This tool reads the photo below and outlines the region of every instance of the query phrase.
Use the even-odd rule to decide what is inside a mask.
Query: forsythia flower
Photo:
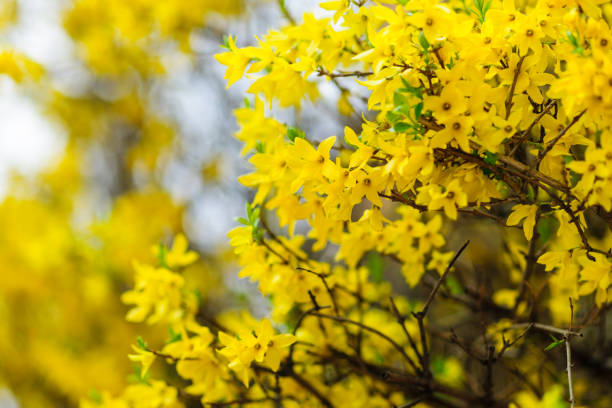
[[[161,246],[154,248],[156,254],[159,258],[163,259],[169,268],[178,268],[190,265],[198,259],[199,255],[194,251],[188,250],[188,243],[186,238],[182,233],[175,236],[171,249],[167,251]]]
[[[280,365],[282,353],[282,349],[287,347],[296,341],[295,336],[288,334],[284,334],[274,335],[274,330],[269,320],[263,319],[257,328],[252,332],[242,333],[239,339],[223,332],[219,332],[219,339],[225,347],[218,352],[230,359],[229,367],[237,373],[242,380],[245,386],[248,387],[249,379],[248,369],[251,365],[253,361],[264,364],[271,368],[273,371],[277,371]]]
[[[536,219],[536,215],[538,210],[538,206],[534,205],[528,205],[518,204],[513,207],[512,212],[508,218],[506,224],[510,226],[518,225],[520,221],[524,219],[523,223],[523,227],[524,235],[529,242],[532,238],[535,226]]]
[[[126,320],[140,323],[146,319],[148,324],[154,324],[162,320],[177,321],[183,314],[183,310],[181,306],[182,296],[181,291],[184,284],[184,280],[182,276],[165,268],[157,268],[147,265],[141,265],[135,261],[134,268],[136,270],[135,285],[135,289],[125,292],[122,296],[122,301],[127,304],[132,304],[136,306],[127,313]]]

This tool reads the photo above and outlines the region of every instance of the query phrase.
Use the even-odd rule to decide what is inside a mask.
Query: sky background
[[[63,129],[47,119],[36,105],[30,101],[10,79],[0,77],[0,196],[4,196],[12,170],[28,175],[32,175],[50,165],[63,151],[65,136]],[[74,59],[74,50],[70,39],[63,30],[61,24],[61,10],[70,4],[70,0],[19,0],[19,23],[6,34],[0,34],[0,46],[5,44],[16,48],[44,66],[52,74],[54,86],[67,91],[78,86],[86,75]],[[179,111],[178,116],[187,133],[197,137],[203,123],[221,118],[227,119],[227,111],[213,102],[224,91],[223,68],[213,59],[213,55],[220,51],[218,44],[204,40],[193,43],[201,53],[201,65],[207,67],[207,75],[203,77],[189,76],[169,77],[167,90]],[[241,44],[252,41],[255,34],[261,35],[272,27],[276,27],[282,18],[274,1],[264,7],[254,6],[255,2],[247,0],[247,17],[230,23],[213,18],[211,26],[237,36]],[[318,0],[287,0],[287,6],[296,17],[307,11],[315,10],[319,14],[325,13],[316,7]],[[232,101],[242,96],[248,85],[243,81],[228,91]],[[185,193],[182,188],[175,188],[174,192],[179,195]],[[230,128],[236,128],[232,121]]]

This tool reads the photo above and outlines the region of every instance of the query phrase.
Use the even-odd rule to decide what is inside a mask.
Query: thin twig
[[[433,300],[443,281],[458,258],[468,245],[470,241],[468,239],[465,243],[455,255],[440,278],[435,285],[430,294],[422,310],[418,312],[413,312],[412,315],[416,318],[418,325],[420,334],[420,338],[422,346],[422,365],[424,372],[425,379],[432,380],[432,375],[429,366],[429,353],[426,334],[424,326],[424,319]]]
[[[516,338],[511,341],[506,341],[502,334],[503,345],[502,348],[498,354],[496,358],[496,359],[500,359],[502,357],[506,350],[507,350],[515,344],[522,338],[526,335],[526,334],[533,326],[533,324],[529,324],[525,330],[519,334]]]
[[[278,4],[281,11],[283,15],[292,25],[296,25],[296,21],[293,17],[289,12],[286,6],[285,1],[286,0],[278,0]]]
[[[406,317],[401,314],[398,309],[392,296],[388,297],[390,298],[391,307],[396,318],[398,323],[402,328],[409,342],[411,347],[414,351],[418,358],[423,367],[423,361],[422,356],[418,349],[414,340],[408,331],[405,324]]]
[[[374,74],[370,71],[358,71],[336,72],[330,72],[326,70],[322,67],[318,67],[317,72],[318,76],[325,76],[331,79],[339,78],[354,77],[360,78],[369,76]]]
[[[514,75],[513,79],[507,99],[505,103],[506,112],[505,117],[506,121],[509,118],[513,104],[512,100],[514,93],[518,80],[523,62],[527,55],[520,56],[520,58],[514,71]]]
[[[568,381],[569,396],[570,408],[574,408],[575,404],[574,393],[573,394],[572,373],[571,350],[570,341],[571,335],[569,334],[572,330],[573,318],[573,304],[571,298],[569,298],[570,309],[571,313],[570,321],[570,325],[566,335],[564,336],[566,349],[566,366]]]
[[[416,365],[412,359],[408,356],[403,348],[387,335],[374,328],[359,322],[345,318],[336,316],[329,315],[313,312],[311,312],[310,315],[333,320],[343,323],[351,324],[373,333],[384,339],[392,345],[395,349],[399,351],[404,358],[417,373],[419,371]]]
[[[237,400],[222,402],[204,402],[201,404],[213,407],[225,407],[233,405],[243,405],[260,403],[265,402],[270,400],[270,399],[266,397],[267,398],[251,399],[245,399]]]
[[[423,314],[423,318],[427,313],[429,308],[442,282],[443,282],[450,270],[461,254],[466,248],[470,242],[468,239],[458,251],[450,262],[449,264],[440,278],[437,282],[430,294],[422,310],[416,314]]]
[[[529,135],[534,126],[541,120],[543,116],[549,112],[556,103],[556,100],[550,100],[544,110],[538,115],[534,121],[532,121],[528,128],[522,133],[519,139],[508,155],[510,157],[512,157],[516,151],[521,145]]]
[[[525,256],[526,260],[526,265],[522,280],[519,289],[518,294],[515,301],[513,309],[514,314],[518,309],[519,305],[522,300],[527,288],[527,283],[531,276],[535,267],[537,259],[536,255],[537,243],[539,236],[537,225],[540,218],[541,214],[540,208],[538,207],[535,218],[535,222],[532,233],[532,237],[529,243],[529,247],[527,255]]]
[[[512,325],[507,329],[516,329],[526,327],[531,325],[533,328],[544,331],[563,335],[567,335],[583,337],[583,334],[579,332],[563,329],[557,328],[553,326],[543,324],[539,323],[531,322],[529,323],[521,323]]]
[[[552,149],[561,138],[568,132],[571,127],[579,121],[581,117],[585,114],[587,109],[585,109],[574,117],[570,123],[562,130],[559,133],[546,147],[545,149],[538,154],[536,161],[532,164],[531,168],[535,168],[535,169],[539,168],[539,164],[544,158]]]

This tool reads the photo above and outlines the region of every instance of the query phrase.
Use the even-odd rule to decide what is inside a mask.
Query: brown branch
[[[513,148],[507,156],[512,157],[516,151],[521,145],[529,135],[534,126],[542,119],[542,117],[548,113],[556,103],[556,100],[550,100],[547,104],[544,110],[538,115],[534,121],[532,121],[528,128],[523,132]]]
[[[332,403],[318,390],[309,382],[305,379],[296,373],[292,371],[288,376],[298,383],[301,387],[305,389],[314,395],[325,407],[330,408],[334,407]]]
[[[361,328],[362,329],[371,332],[384,339],[389,343],[399,352],[415,371],[415,372],[419,372],[418,368],[412,359],[407,354],[403,348],[387,335],[374,328],[359,322],[345,318],[341,317],[322,314],[315,312],[311,312],[310,315],[333,320],[343,323],[351,324]]]
[[[434,393],[439,393],[463,402],[461,406],[465,406],[465,403],[476,404],[480,403],[480,398],[472,393],[441,384],[435,381],[418,376],[414,376],[404,372],[400,372],[393,368],[366,362],[361,363],[356,361],[356,357],[347,354],[332,347],[329,350],[336,356],[341,358],[352,366],[353,368],[370,376],[375,380],[381,380],[394,388],[422,398],[424,400],[430,400]],[[505,407],[507,406],[493,400],[489,407]],[[449,406],[441,404],[442,399],[436,399],[437,406]]]
[[[574,311],[573,304],[571,298],[569,298],[570,312],[570,324],[569,328],[567,332],[564,336],[566,349],[566,366],[568,382],[569,397],[570,407],[574,408],[575,404],[575,400],[573,391],[572,376],[572,370],[571,349],[570,342],[571,336],[570,334],[572,330]]]
[[[540,163],[544,158],[553,148],[560,139],[568,132],[571,127],[579,121],[582,116],[586,113],[586,109],[585,109],[574,117],[570,123],[562,130],[559,133],[546,147],[544,150],[539,153],[534,164],[532,164],[531,168],[538,169]]]
[[[539,234],[537,230],[537,225],[541,215],[540,208],[538,207],[535,218],[535,222],[532,233],[532,237],[529,243],[529,247],[528,252],[525,257],[526,259],[526,265],[515,302],[513,308],[513,315],[517,310],[519,305],[527,289],[527,283],[534,271],[537,260],[536,253],[537,245],[537,241],[539,237]]]
[[[432,302],[441,284],[444,280],[452,267],[462,253],[467,247],[471,241],[467,240],[463,245],[457,252],[453,258],[450,262],[431,292],[422,310],[415,314],[425,317]]]
[[[331,79],[350,77],[356,77],[360,78],[369,76],[374,74],[370,71],[364,72],[366,71],[360,71],[338,72],[330,72],[326,70],[322,67],[318,67],[317,72],[318,76],[325,76]]]
[[[441,284],[446,277],[450,270],[461,254],[469,244],[469,239],[459,250],[452,259],[432,290],[422,310],[418,312],[413,312],[412,315],[417,319],[422,347],[422,363],[424,371],[424,375],[427,379],[431,379],[432,375],[429,366],[429,353],[424,325],[424,319],[433,300],[440,287]]]
[[[523,62],[527,55],[520,56],[520,58],[514,71],[514,75],[513,79],[507,99],[505,103],[506,112],[505,114],[505,118],[507,121],[510,115],[513,104],[512,100],[514,95],[514,93],[518,80]]]
[[[422,367],[425,369],[425,365],[424,365],[422,356],[418,349],[414,340],[408,331],[405,325],[406,317],[400,313],[398,309],[392,296],[389,296],[391,307],[396,318],[398,323],[402,328],[404,333],[408,340],[411,347],[414,351],[417,356]]]
[[[243,399],[224,402],[205,402],[201,403],[204,405],[208,405],[212,407],[224,407],[234,405],[243,405],[261,403],[268,401],[272,400],[271,399],[266,397],[267,398],[251,399]]]

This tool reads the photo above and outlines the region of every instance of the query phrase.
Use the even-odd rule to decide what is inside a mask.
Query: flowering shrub
[[[305,14],[299,24],[281,0],[280,5],[292,24],[263,36],[256,46],[240,48],[230,36],[217,60],[227,67],[228,86],[246,76],[255,101],[236,111],[239,138],[254,170],[238,180],[255,192],[240,226],[228,234],[240,267],[239,277],[249,277],[270,300],[271,319],[256,320],[243,314],[207,316],[188,297],[178,298],[183,280],[162,255],[158,267],[138,267],[137,288],[123,297],[135,306],[128,318],[168,323],[175,334],[159,352],[140,342],[132,359],[142,362],[143,374],[157,357],[165,359],[189,385],[173,385],[187,395],[152,386],[159,395],[173,395],[164,402],[145,406],[168,406],[197,397],[206,406],[470,406],[555,407],[578,401],[594,406],[610,405],[605,383],[596,378],[598,370],[609,372],[584,345],[591,343],[606,344],[605,314],[610,298],[611,259],[610,244],[611,211],[612,37],[603,1],[367,1],[322,1],[331,17]],[[275,119],[265,106],[300,107],[307,99],[317,104],[321,82],[330,81],[337,89],[339,113],[360,117],[361,126],[346,127],[341,137],[313,134]]]
[[[244,77],[251,82],[246,106],[234,112],[240,128],[235,135],[243,144],[253,171],[238,180],[254,192],[239,226],[227,234],[240,267],[239,276],[253,281],[269,300],[270,316],[258,320],[245,311],[213,311],[188,285],[182,271],[197,260],[183,235],[177,235],[171,248],[155,247],[155,261],[135,263],[135,287],[123,294],[122,301],[130,306],[127,320],[170,327],[168,341],[154,345],[139,337],[129,358],[141,365],[138,379],[119,395],[102,393],[82,402],[82,407],[179,407],[183,406],[384,407],[513,407],[610,406],[606,315],[611,300],[612,248],[612,36],[609,24],[610,3],[602,0],[505,0],[393,1],[341,0],[321,2],[320,7],[330,12],[328,18],[306,13],[299,23],[282,0],[278,3],[291,24],[260,37],[257,46],[239,47],[240,40],[229,36],[217,60],[227,67],[228,86]],[[341,135],[319,135],[275,119],[271,107],[299,109],[305,103],[318,103],[326,81],[336,88],[337,111],[352,119]],[[160,359],[168,374],[153,380],[150,372]]]

